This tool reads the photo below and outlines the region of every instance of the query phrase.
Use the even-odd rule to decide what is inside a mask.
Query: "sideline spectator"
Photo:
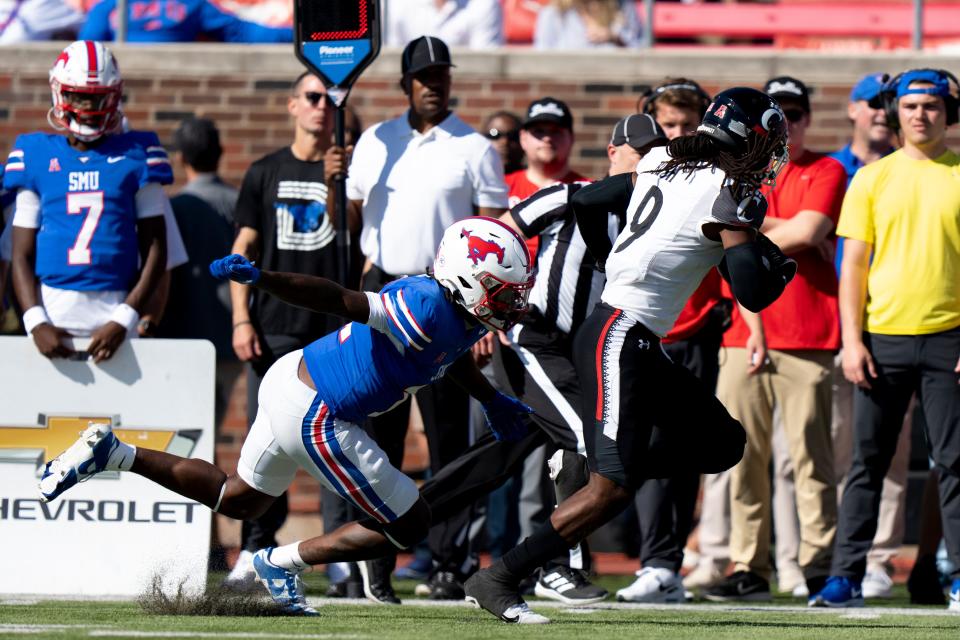
[[[958,118],[958,102],[946,74],[934,69],[909,70],[884,87],[884,98],[895,105],[903,148],[857,171],[844,202],[838,233],[846,238],[840,292],[844,376],[857,386],[854,398],[854,460],[843,495],[831,576],[825,588],[811,597],[811,606],[863,606],[861,583],[865,572],[868,552],[876,532],[880,491],[896,446],[910,397],[918,392],[926,420],[926,435],[939,479],[940,501],[946,546],[954,567],[949,609],[960,612],[960,394],[956,373],[960,372],[960,280],[955,276],[960,270],[960,183],[957,179],[960,157],[946,147],[946,131]]]
[[[481,128],[481,132],[491,143],[500,156],[504,167],[504,174],[508,175],[524,168],[524,153],[519,141],[521,124],[520,117],[509,111],[498,111],[488,117]]]
[[[172,270],[167,310],[157,330],[158,338],[209,339],[216,349],[217,365],[215,407],[215,424],[218,429],[224,415],[232,387],[242,368],[233,351],[229,286],[210,278],[207,269],[210,262],[229,253],[233,243],[234,229],[233,213],[238,197],[237,189],[223,182],[217,173],[222,151],[218,129],[212,120],[192,118],[182,122],[174,133],[173,142],[177,157],[187,179],[186,184],[170,202],[187,248],[190,261]]]
[[[294,80],[286,108],[294,121],[293,143],[255,161],[245,175],[234,215],[238,230],[231,252],[246,256],[265,269],[335,278],[337,273],[336,231],[327,208],[328,186],[336,173],[330,150],[333,121],[333,111],[320,78],[304,71]],[[232,306],[232,344],[238,359],[250,363],[247,374],[248,423],[252,423],[258,408],[258,391],[263,374],[279,357],[303,347],[336,328],[338,319],[284,304],[274,296],[258,291],[251,303],[251,288],[233,283],[230,287]],[[244,522],[242,529],[242,551],[226,583],[241,588],[254,579],[252,560],[254,551],[276,544],[275,535],[287,516],[287,499],[285,493],[257,520]]]
[[[0,0],[0,45],[5,45],[29,41],[73,40],[84,21],[84,16],[72,8],[63,0]]]
[[[238,43],[291,43],[293,39],[292,28],[275,28],[244,21],[231,14],[223,12],[207,0],[132,0],[129,4],[127,42],[194,42],[200,40],[211,40]],[[116,0],[102,0],[90,10],[80,31],[79,38],[85,40],[111,41],[115,39],[116,18]]]
[[[800,80],[782,76],[766,82],[765,92],[780,103],[788,123],[790,159],[772,188],[764,187],[769,207],[761,232],[799,263],[797,276],[779,299],[759,315],[742,308],[735,309],[733,325],[724,337],[725,355],[718,382],[718,396],[747,431],[747,446],[742,460],[731,472],[731,555],[735,573],[703,593],[712,601],[770,600],[771,496],[769,474],[775,410],[779,412],[795,473],[800,534],[799,563],[809,593],[817,593],[828,577],[836,519],[836,488],[830,428],[831,370],[839,339],[837,319],[837,281],[830,254],[826,260],[818,246],[829,241],[841,206],[846,177],[842,166],[834,160],[805,148],[805,133],[811,122],[809,92]]]
[[[169,204],[161,186],[172,182],[172,169],[155,134],[147,132],[119,132],[122,79],[112,53],[102,43],[73,42],[58,57],[49,75],[54,103],[48,118],[64,135],[38,132],[17,137],[5,168],[4,187],[17,193],[13,235],[13,281],[27,334],[32,336],[40,352],[47,357],[77,357],[75,351],[62,340],[68,335],[92,337],[86,352],[97,362],[111,358],[125,338],[136,334],[142,315],[163,276],[167,262],[167,236],[163,216]]]
[[[424,273],[431,265],[444,228],[475,213],[497,218],[508,206],[501,160],[489,142],[450,110],[451,62],[448,46],[438,38],[424,36],[408,43],[401,56],[401,85],[411,107],[403,116],[374,125],[360,136],[350,162],[347,182],[351,229],[361,228],[361,247],[369,266],[362,279],[362,289],[375,292],[400,276]],[[431,468],[434,472],[468,448],[468,396],[463,390],[444,380],[419,390],[417,400],[430,446]],[[460,514],[432,528],[429,537],[435,566],[428,584],[431,599],[463,599],[461,582],[471,570],[463,532],[471,517],[469,505]],[[394,466],[400,466],[411,404],[408,399],[389,412],[371,419],[371,428]],[[365,595],[376,602],[399,603],[389,581],[396,556],[368,562],[363,567]],[[339,148],[341,171],[346,152]]]
[[[636,47],[640,41],[642,28],[633,2],[622,2],[618,0],[554,0],[538,12],[533,43],[534,49],[565,49],[569,50],[599,48]]]
[[[386,15],[386,24],[384,42],[385,46],[400,47],[421,36],[431,36],[442,40],[449,46],[473,49],[491,49],[504,44],[501,0],[385,0],[383,4]]]
[[[884,481],[877,532],[868,555],[867,568],[863,583],[863,598],[890,597],[892,590],[891,562],[902,546],[905,529],[906,484],[910,457],[911,412],[909,412],[889,471]],[[846,113],[853,126],[851,141],[841,149],[829,155],[844,165],[849,182],[860,168],[892,153],[894,149],[892,142],[893,133],[887,124],[884,111],[879,105],[871,106],[870,101],[876,101],[883,83],[883,74],[871,74],[862,78],[852,89]],[[846,476],[850,470],[853,448],[853,401],[854,385],[844,378],[842,364],[842,355],[838,354],[835,359],[833,391],[833,406],[832,429],[839,498],[842,494]],[[843,252],[843,237],[838,237],[835,264],[839,276]]]

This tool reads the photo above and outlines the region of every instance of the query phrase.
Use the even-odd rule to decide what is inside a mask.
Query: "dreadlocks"
[[[757,137],[747,142],[745,151],[740,154],[733,153],[725,146],[714,138],[700,133],[676,137],[667,144],[669,159],[650,172],[668,178],[682,171],[690,173],[703,168],[716,167],[723,171],[733,183],[734,191],[747,190],[754,190],[760,187],[763,177],[763,171],[770,164],[771,156],[777,146],[783,144],[782,140],[774,136]]]

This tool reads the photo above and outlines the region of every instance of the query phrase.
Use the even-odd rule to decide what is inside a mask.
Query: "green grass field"
[[[248,615],[162,615],[147,612],[139,603],[125,602],[0,600],[0,637],[49,638],[312,638],[441,640],[475,638],[548,638],[552,640],[611,640],[619,638],[694,639],[748,639],[757,638],[813,640],[821,638],[906,640],[915,638],[960,639],[960,615],[951,615],[939,607],[909,607],[902,586],[891,600],[867,608],[842,611],[804,610],[802,601],[778,597],[772,605],[740,606],[701,604],[657,607],[609,603],[578,611],[531,599],[531,606],[554,620],[550,627],[505,625],[488,614],[459,603],[432,604],[413,596],[414,582],[397,581],[397,592],[408,603],[400,607],[322,600],[319,618],[297,618]],[[312,600],[322,594],[326,583],[321,575],[308,574],[308,597]],[[630,576],[610,576],[600,582],[612,591],[632,581]]]

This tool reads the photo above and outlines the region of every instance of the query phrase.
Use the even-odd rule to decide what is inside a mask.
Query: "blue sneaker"
[[[832,576],[827,579],[826,584],[823,589],[811,596],[808,601],[808,607],[829,607],[833,608],[856,607],[864,607],[864,601],[863,594],[860,582],[855,582],[846,577]]]
[[[953,580],[949,596],[948,611],[960,613],[960,578]]]
[[[127,462],[125,458],[132,449],[125,446],[115,437],[109,424],[99,424],[91,422],[73,445],[54,459],[46,464],[39,483],[40,499],[44,502],[50,502],[79,482],[85,481],[104,470],[119,470],[123,464]]]
[[[304,593],[304,586],[299,574],[273,564],[269,558],[274,547],[258,550],[253,559],[253,567],[258,579],[267,589],[272,599],[287,613],[295,615],[318,615],[317,611],[308,605]]]

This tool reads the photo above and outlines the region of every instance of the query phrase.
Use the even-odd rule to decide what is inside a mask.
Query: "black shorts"
[[[623,486],[638,487],[646,478],[663,478],[689,472],[718,473],[735,465],[743,455],[746,436],[742,426],[732,418],[710,389],[684,367],[671,361],[663,351],[658,337],[628,313],[601,303],[594,310],[577,333],[574,344],[574,362],[582,386],[584,435],[591,470]]]

